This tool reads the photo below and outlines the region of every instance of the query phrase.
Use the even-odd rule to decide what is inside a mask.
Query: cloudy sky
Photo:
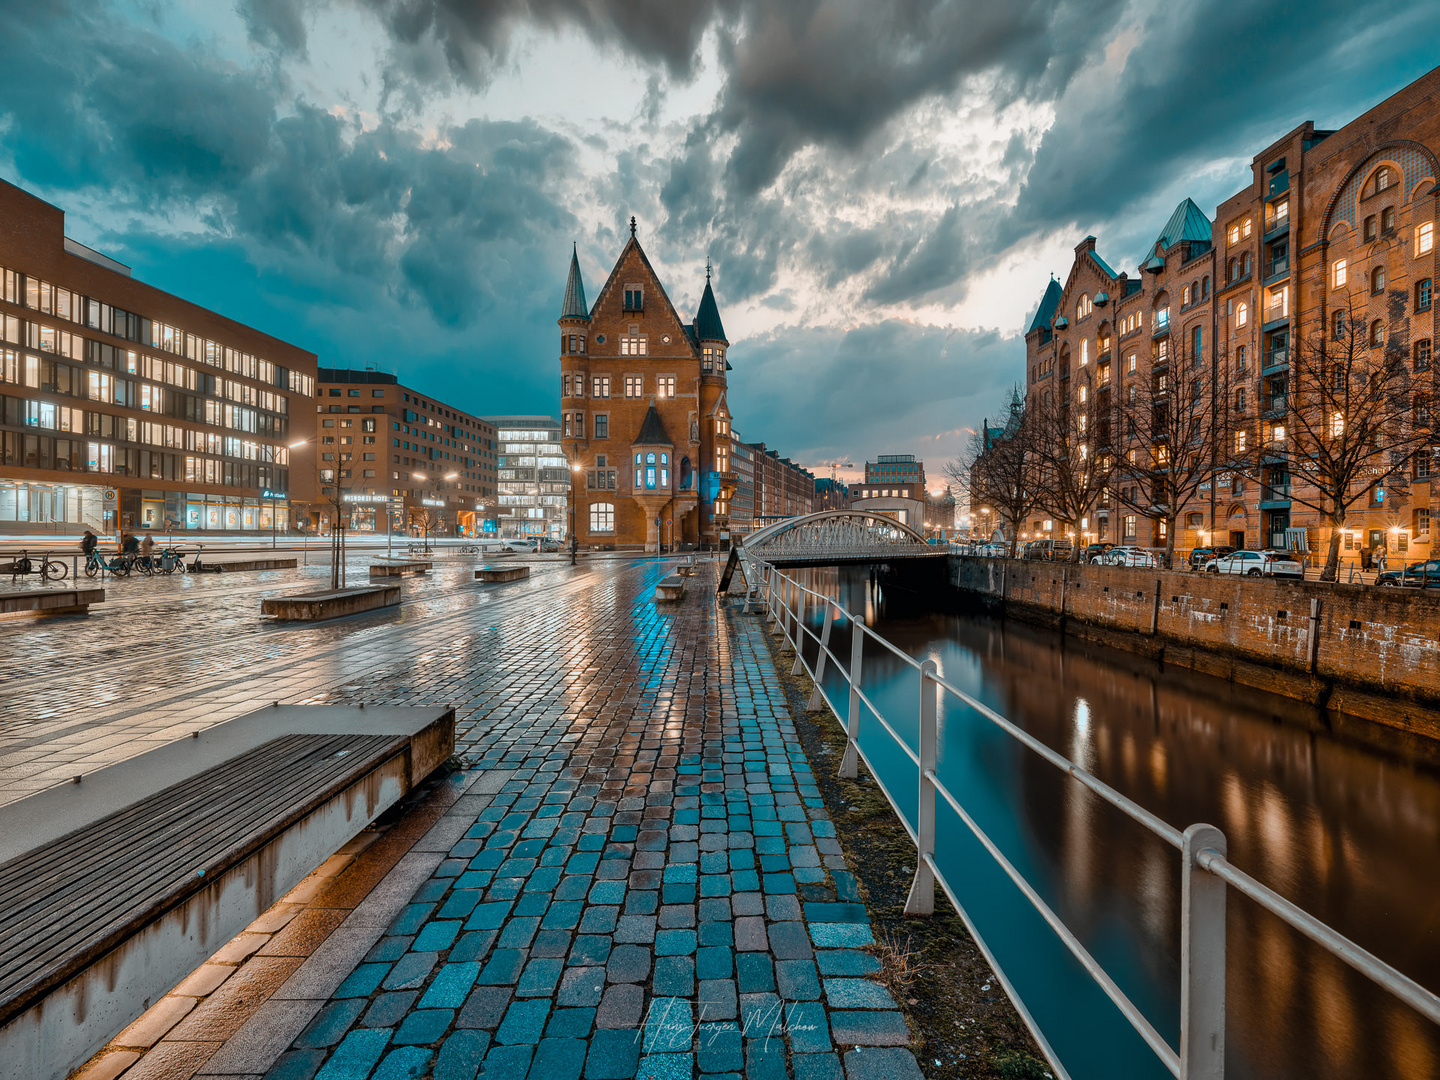
[[[1092,231],[1111,264],[1131,269],[1182,196],[1210,209],[1246,182],[1253,153],[1305,119],[1335,127],[1427,71],[1440,53],[1440,28],[1425,4],[1012,0],[0,0],[0,175],[66,209],[69,234],[133,266],[137,277],[319,353],[323,365],[381,368],[472,413],[557,412],[556,322],[573,241],[592,297],[618,254],[629,216],[682,314],[693,315],[709,257],[732,350],[731,400],[740,432],[804,463],[863,460],[883,452],[917,452],[937,469],[1024,370],[1021,332],[1051,272],[1064,277],[1074,243]]]

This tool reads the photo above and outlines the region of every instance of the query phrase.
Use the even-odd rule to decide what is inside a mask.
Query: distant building
[[[926,536],[937,536],[948,541],[954,534],[957,526],[957,501],[951,488],[948,484],[941,493],[928,493],[926,497]]]
[[[849,507],[851,500],[850,488],[842,482],[832,478],[816,478],[815,483],[815,511],[841,510]]]
[[[547,536],[558,539],[567,535],[567,513],[571,491],[571,471],[560,439],[561,423],[553,417],[540,415],[510,415],[485,418],[495,429],[499,455],[497,463],[498,523],[500,535],[507,537],[532,537]]]
[[[924,465],[912,455],[879,455],[875,462],[865,462],[865,482],[852,486],[850,493],[850,507],[889,516],[919,531],[923,531],[926,518],[926,493]]]
[[[780,457],[777,451],[769,450],[762,441],[748,444],[753,456],[755,496],[754,525],[757,529],[783,519],[812,513],[815,505],[815,478],[812,473],[787,458]]]
[[[314,444],[319,457],[320,501],[310,509],[313,522],[326,527],[337,499],[346,509],[347,525],[351,530],[385,532],[387,511],[391,530],[449,535],[482,535],[495,530],[497,448],[493,424],[435,400],[399,383],[395,375],[378,371],[319,368]]]
[[[731,417],[727,403],[727,341],[708,274],[695,317],[683,322],[636,238],[633,217],[630,236],[592,306],[587,306],[577,256],[573,254],[559,325],[563,442],[578,470],[576,528],[581,545],[655,550],[682,545],[718,545],[729,530],[730,505],[738,479],[731,460]]]
[[[741,440],[739,433],[734,433],[732,441],[732,458],[737,479],[735,493],[731,503],[730,528],[732,536],[742,536],[753,530],[755,509],[755,475],[753,450]]]

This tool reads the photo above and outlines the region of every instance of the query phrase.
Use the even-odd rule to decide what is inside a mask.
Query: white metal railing
[[[816,711],[826,706],[842,721],[847,737],[839,775],[853,780],[862,759],[917,847],[917,867],[905,908],[908,915],[934,914],[934,885],[940,884],[1060,1080],[1070,1077],[953,890],[935,859],[935,797],[942,798],[1171,1073],[1182,1080],[1224,1080],[1227,885],[1255,902],[1433,1022],[1440,1023],[1439,997],[1227,861],[1225,834],[1201,822],[1182,830],[1170,825],[940,676],[933,660],[916,661],[854,617],[834,600],[740,549],[739,559],[746,577],[745,610],[758,598],[796,653],[792,674],[808,674],[815,686],[806,708]],[[1179,851],[1182,859],[1180,1044],[1177,1050],[1162,1036],[936,775],[938,694],[950,695]],[[864,644],[868,638],[919,672],[919,749],[911,749],[864,691]],[[858,739],[862,704],[917,768],[919,783],[915,825],[911,825]],[[852,628],[848,668],[831,649],[831,630],[838,616]],[[831,669],[842,678],[847,698],[843,710],[823,684]],[[804,616],[818,608],[821,616],[818,634]],[[816,644],[814,666],[805,657],[805,641]]]

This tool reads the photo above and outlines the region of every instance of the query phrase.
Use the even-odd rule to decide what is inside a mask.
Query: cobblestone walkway
[[[505,655],[511,678],[487,691],[497,721],[476,731],[466,750],[482,764],[513,775],[268,1075],[276,1080],[394,1080],[398,1078],[541,1080],[683,1080],[698,1075],[776,1080],[912,1080],[919,1077],[904,1019],[876,975],[869,921],[797,739],[757,618],[725,612],[713,598],[713,580],[702,572],[679,609],[658,609],[626,588],[591,590],[592,618],[573,623],[556,663],[519,653]]]

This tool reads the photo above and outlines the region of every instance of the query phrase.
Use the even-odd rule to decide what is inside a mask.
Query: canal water
[[[1206,821],[1226,833],[1230,861],[1429,988],[1440,988],[1440,755],[1433,744],[1356,724],[1339,735],[1302,705],[1053,633],[981,617],[916,612],[913,598],[886,591],[859,569],[803,571],[810,586],[827,592],[910,657],[934,660],[942,676],[1176,827]],[[1173,1047],[1178,1046],[1180,854],[968,708],[942,694],[937,775]],[[1227,907],[1227,1077],[1231,1080],[1424,1080],[1440,1076],[1440,1030],[1233,890]],[[1142,1080],[1170,1075],[948,806],[937,799],[937,859],[968,913],[1074,1080]],[[904,661],[872,643],[864,649],[862,687],[913,749],[917,739],[918,676]],[[866,712],[860,744],[913,825],[916,768]],[[835,625],[832,650],[848,665],[851,650],[846,626]],[[823,683],[844,714],[843,683],[832,674]],[[819,631],[818,611],[806,618]]]

